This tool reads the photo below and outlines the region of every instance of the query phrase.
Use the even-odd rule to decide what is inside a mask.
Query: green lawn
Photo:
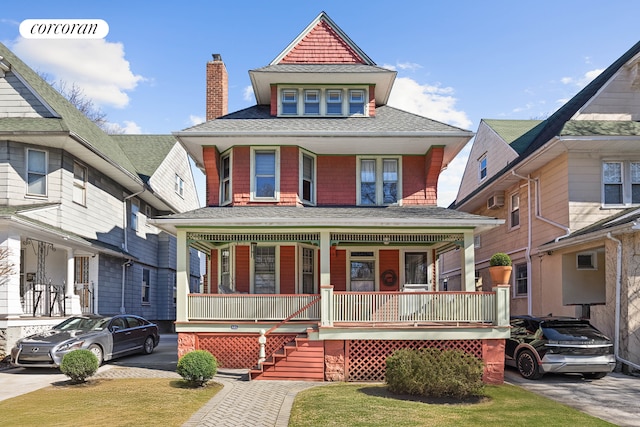
[[[539,426],[613,426],[611,424],[512,385],[485,386],[486,399],[478,403],[453,404],[449,403],[428,403],[400,399],[387,393],[385,385],[369,385],[341,383],[308,389],[298,394],[293,407],[289,427],[328,426],[364,426],[369,427],[382,426],[406,427],[425,426],[454,426],[458,427],[471,426]]]

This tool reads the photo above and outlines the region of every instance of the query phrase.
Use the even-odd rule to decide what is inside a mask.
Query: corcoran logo
[[[92,39],[96,39],[105,38],[109,31],[109,27],[105,20],[99,19],[28,19],[21,22],[19,29],[22,37],[29,39],[75,39],[79,38]]]

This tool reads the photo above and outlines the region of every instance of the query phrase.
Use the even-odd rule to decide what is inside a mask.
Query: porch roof
[[[151,219],[153,224],[175,235],[177,228],[186,227],[279,227],[356,228],[388,228],[473,229],[478,233],[503,224],[505,220],[466,213],[436,206],[389,206],[369,207],[351,206],[329,207],[275,206],[260,206],[207,207],[187,212]]]

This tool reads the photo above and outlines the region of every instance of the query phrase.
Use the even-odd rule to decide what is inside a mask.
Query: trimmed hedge
[[[186,354],[178,361],[177,368],[177,373],[192,386],[204,386],[217,372],[217,360],[210,352],[203,350],[195,350]]]
[[[402,349],[395,352],[386,359],[386,381],[389,391],[396,394],[405,394],[439,398],[445,397],[458,398],[464,398],[480,395],[484,387],[482,380],[483,370],[483,361],[460,350],[442,350],[431,348],[418,350]]]
[[[97,357],[89,350],[83,349],[77,349],[79,350],[74,350],[64,355],[60,367],[60,371],[71,379],[75,383],[81,383],[85,382],[87,378],[95,374],[98,369],[99,365]]]

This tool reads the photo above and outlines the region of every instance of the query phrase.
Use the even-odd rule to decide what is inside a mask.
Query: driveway
[[[620,426],[640,426],[640,378],[617,373],[608,374],[605,378],[597,380],[584,380],[580,375],[566,375],[546,374],[539,380],[530,381],[522,378],[514,368],[505,367],[505,382],[523,387],[525,389],[552,399],[561,403],[575,408],[590,415],[597,417]]]
[[[4,400],[45,387],[57,382],[69,380],[68,378],[57,369],[39,368],[13,368],[0,372],[0,401]],[[150,369],[175,372],[177,361],[177,334],[162,334],[159,344],[151,355],[133,355],[107,362],[99,368],[98,375],[119,366],[134,367],[142,367]]]

